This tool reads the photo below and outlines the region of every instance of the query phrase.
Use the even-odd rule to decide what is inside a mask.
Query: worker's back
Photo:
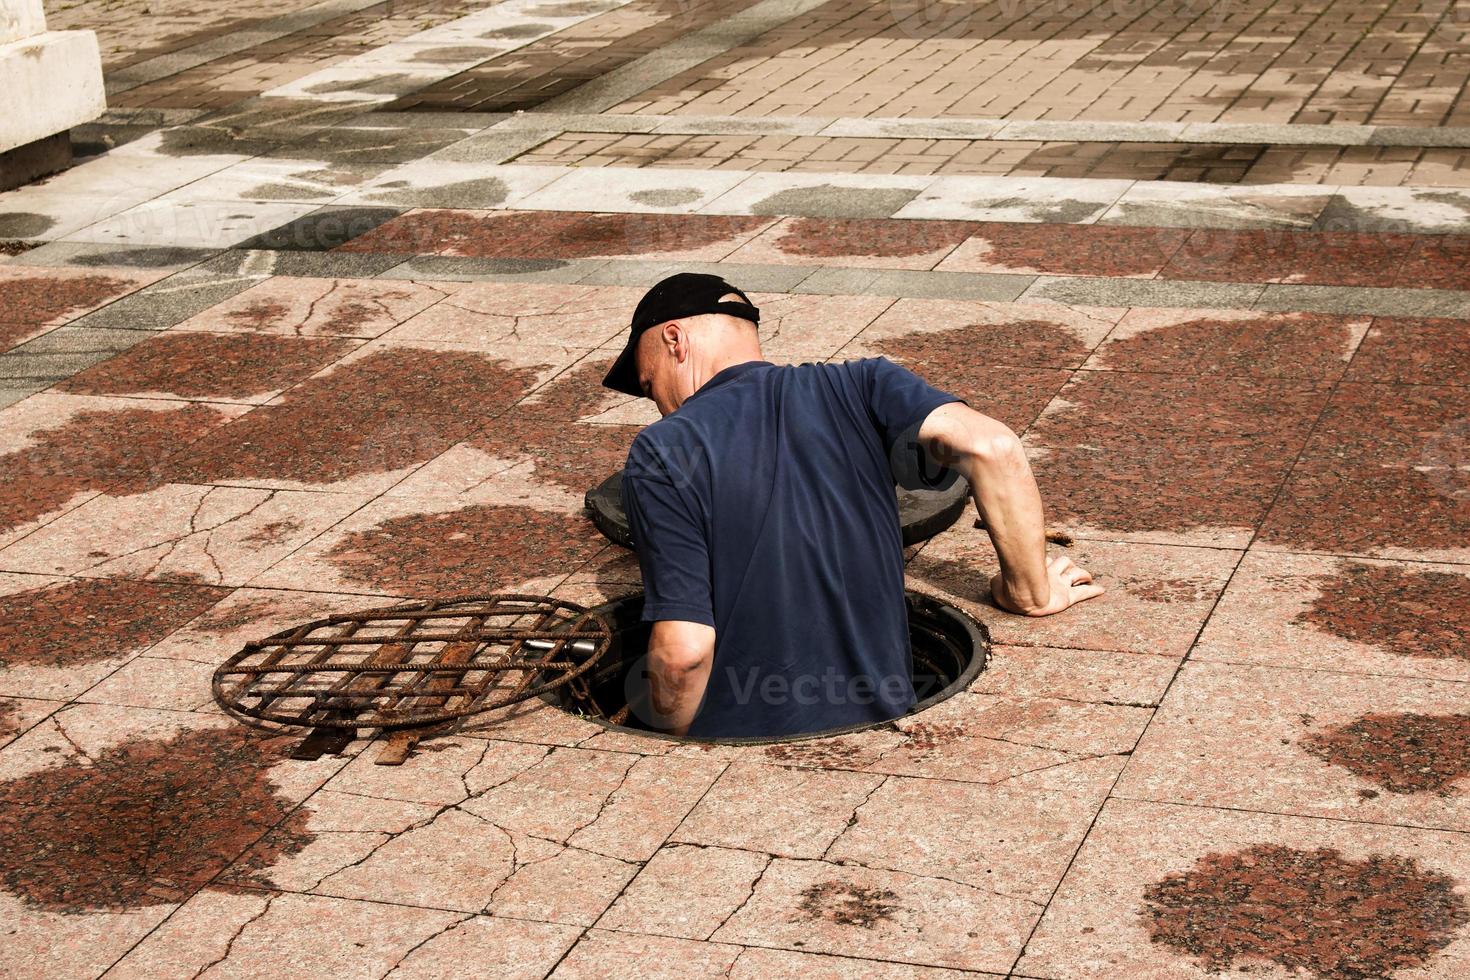
[[[844,363],[783,366],[751,361],[722,370],[670,415],[641,432],[630,452],[622,490],[647,589],[644,619],[700,622],[716,628],[715,657],[706,694],[688,734],[707,737],[793,734],[879,721],[902,714],[913,704],[899,522],[889,457],[894,440],[913,437],[920,423],[937,405],[956,400],[882,358]]]

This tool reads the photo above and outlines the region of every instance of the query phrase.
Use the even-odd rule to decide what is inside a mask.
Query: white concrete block
[[[27,39],[0,44],[0,91],[3,95],[4,111],[0,111],[0,153],[63,131],[101,115],[106,108],[100,57],[95,34],[90,31],[49,32]]]
[[[0,0],[0,44],[31,37],[45,32],[46,28],[42,0]]]

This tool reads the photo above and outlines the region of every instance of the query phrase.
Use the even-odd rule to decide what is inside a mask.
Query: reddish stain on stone
[[[0,458],[0,530],[9,530],[59,508],[79,492],[107,490],[112,493],[140,493],[168,481],[161,476],[164,461],[223,419],[223,414],[205,405],[190,405],[180,409],[160,411],[141,409],[80,412],[58,427],[33,434],[31,444]]]
[[[344,302],[332,310],[330,318],[321,326],[324,333],[340,335],[353,335],[360,326],[380,326],[384,316],[388,311],[384,305],[358,301]],[[411,294],[401,291],[388,291],[379,296],[381,300],[400,299],[409,299]]]
[[[45,323],[94,306],[134,288],[134,283],[124,279],[99,275],[93,276],[67,277],[29,275],[23,278],[0,279],[0,308],[6,320],[35,324]]]
[[[249,479],[327,484],[367,473],[387,472],[424,462],[478,433],[487,419],[503,411],[535,385],[536,370],[514,367],[473,352],[386,347],[292,388],[278,405],[256,409],[198,443],[187,459],[178,460],[175,481],[201,483]]]
[[[861,256],[906,257],[950,250],[966,238],[974,226],[965,221],[928,221],[920,220],[796,218],[787,225],[775,245],[785,254],[815,257]]]
[[[1274,229],[1196,229],[1159,274],[1160,279],[1211,280],[1252,283],[1277,282],[1389,287],[1415,240],[1412,235],[1340,232],[1308,232]]]
[[[1219,589],[1220,582],[1206,577],[1184,577],[1160,580],[1156,579],[1124,582],[1124,589],[1130,594],[1146,601],[1164,603],[1177,603],[1194,602],[1213,597]]]
[[[239,308],[227,312],[224,317],[232,326],[244,329],[263,329],[276,325],[290,313],[290,307],[278,301],[258,300]]]
[[[533,460],[535,478],[581,495],[624,464],[628,449],[641,427],[634,425],[577,422],[577,418],[597,412],[606,404],[608,391],[599,385],[607,364],[593,361],[565,374],[536,392],[533,404],[518,405],[505,415],[491,422],[481,434],[468,443],[497,458]]]
[[[900,908],[896,901],[898,897],[892,890],[858,885],[840,881],[812,884],[803,890],[799,909],[812,919],[824,919],[839,925],[871,928],[881,921],[890,919]]]
[[[478,257],[567,259],[689,250],[746,237],[767,226],[771,219],[759,217],[628,213],[530,212],[482,213],[455,211],[427,211],[405,214],[339,247],[339,251],[442,253]]]
[[[1252,320],[1201,318],[1141,332],[1106,344],[1100,350],[1102,362],[1109,368],[1170,373],[1276,377],[1280,376],[1334,378],[1344,373],[1353,340],[1352,318],[1322,314],[1263,314]]]
[[[967,732],[963,725],[920,722],[908,726],[904,731],[908,737],[907,748],[918,751],[929,751],[955,742],[967,736]]]
[[[0,352],[4,352],[12,349],[25,340],[29,339],[41,329],[37,324],[5,322],[0,322]]]
[[[1198,378],[1091,371],[1059,393],[1068,405],[1036,421],[1027,438],[1046,451],[1031,460],[1055,523],[1133,532],[1184,531],[1201,527],[1255,527],[1304,439],[1325,393],[1313,383],[1215,377]]]
[[[1305,750],[1395,793],[1444,792],[1449,783],[1470,775],[1470,715],[1431,715],[1374,713],[1329,731],[1314,734],[1300,742]]]
[[[192,631],[222,635],[231,633],[245,626],[265,620],[279,607],[277,601],[271,598],[258,597],[226,604],[218,604],[189,625]]]
[[[780,763],[793,763],[826,768],[846,768],[854,766],[864,754],[858,746],[844,743],[824,743],[800,742],[772,744],[766,747],[763,752],[767,758]]]
[[[183,901],[286,817],[290,804],[278,796],[267,777],[269,768],[284,759],[291,740],[232,728],[187,732],[165,740],[134,740],[108,749],[88,761],[41,770],[0,785],[0,836],[8,843],[0,852],[0,886],[33,906],[66,913],[136,908]],[[271,836],[271,852],[259,860],[275,861],[301,851],[313,838],[297,825],[291,833]]]
[[[350,351],[354,345],[332,339],[283,337],[269,334],[244,333],[232,334],[169,332],[155,337],[77,375],[60,385],[61,390],[93,394],[121,394],[145,392],[164,392],[187,398],[243,398],[278,391],[306,378]]]
[[[287,518],[282,520],[266,523],[242,538],[242,543],[262,546],[281,542],[291,534],[302,529],[304,525],[298,520],[294,518]]]
[[[109,578],[72,580],[56,585],[0,596],[0,666],[67,667],[129,654],[153,645],[228,595],[229,589]]]
[[[1470,576],[1438,571],[1423,571],[1407,567],[1349,564],[1336,574],[1319,578],[1321,592],[1309,608],[1296,615],[1294,622],[1358,643],[1374,645],[1400,655],[1440,659],[1470,659],[1466,636],[1470,634]]]
[[[0,698],[0,740],[6,739],[18,732],[18,719],[19,709],[17,703],[10,699]]]
[[[1261,533],[1263,540],[1289,547],[1345,553],[1372,553],[1389,547],[1418,551],[1461,548],[1470,537],[1470,484],[1466,478],[1470,389],[1462,387],[1401,386],[1345,383],[1339,387]]]
[[[421,596],[490,592],[540,577],[567,573],[596,554],[605,544],[588,519],[582,515],[541,511],[521,506],[478,505],[443,513],[405,515],[345,536],[328,555],[347,579],[407,595]]]
[[[1208,970],[1246,969],[1262,961],[1329,980],[1368,980],[1386,977],[1398,970],[1419,967],[1454,940],[1456,931],[1470,921],[1470,912],[1451,878],[1423,867],[1413,858],[1377,855],[1362,861],[1344,858],[1336,849],[1301,850],[1266,844],[1227,854],[1214,852],[1199,859],[1191,871],[1169,877],[1146,888],[1143,915],[1153,941],[1198,958]]]
[[[989,264],[1044,273],[1117,277],[1125,276],[1154,275],[1190,235],[1188,230],[1078,225],[1003,223],[982,223],[973,234],[990,246],[982,260]]]

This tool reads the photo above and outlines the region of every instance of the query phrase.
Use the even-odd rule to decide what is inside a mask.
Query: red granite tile
[[[562,259],[626,256],[678,256],[716,261],[771,224],[774,219],[761,217],[632,213],[440,211],[411,211],[339,247],[340,251],[429,253],[489,258]]]
[[[851,268],[860,267],[930,270],[969,235],[974,226],[970,222],[888,219],[839,219],[792,217],[783,219],[729,256],[726,261],[748,263],[836,265]]]
[[[39,324],[19,322],[0,322],[0,353],[7,352],[26,342],[47,332],[55,326],[50,324]]]
[[[424,283],[384,279],[353,280],[278,276],[268,278],[186,320],[173,329],[236,332],[262,332],[296,336],[377,337],[450,295],[458,286],[453,283]]]
[[[145,493],[120,498],[102,493],[0,551],[0,567],[43,574],[77,575],[90,578],[115,576],[238,586],[292,552],[365,503],[363,496],[340,493],[311,493],[249,488],[167,484]]]
[[[1195,659],[1470,682],[1470,654],[1462,640],[1470,631],[1470,571],[1465,566],[1361,560],[1252,551],[1243,559],[1191,655]]]
[[[1470,913],[1462,891],[1470,871],[1463,835],[1345,821],[1249,813],[1153,803],[1110,801],[1089,835],[1016,969],[1023,976],[1086,978],[1142,977],[1208,977],[1226,971],[1339,978],[1408,975],[1449,980],[1470,970],[1470,945],[1463,940]]]
[[[656,852],[598,924],[609,929],[692,939],[707,939],[736,909],[771,861],[769,855],[715,846],[672,843]]]
[[[1335,379],[1341,376],[1368,327],[1368,318],[1306,313],[1267,313],[1237,310],[1130,309],[1085,366],[1089,368],[1199,375]]]
[[[1191,234],[1185,229],[987,222],[979,224],[970,238],[938,265],[940,271],[1154,278]]]
[[[0,878],[7,891],[36,908],[74,912],[177,903],[209,880],[268,829],[285,819],[293,804],[268,779],[268,770],[284,760],[291,738],[266,738],[245,729],[199,728],[164,739],[134,739],[111,746],[84,762],[50,766],[0,784],[0,827],[9,843],[0,856]],[[279,835],[277,853],[285,855],[305,845],[303,836]]]
[[[1470,395],[1465,388],[1344,384],[1336,391],[1311,440],[1263,525],[1260,539],[1264,547],[1463,562],[1470,554],[1470,472],[1465,466]]]
[[[775,363],[797,363],[826,360],[834,355],[893,304],[892,298],[879,296],[831,296],[804,294],[751,292],[749,297],[761,310],[759,336],[763,357]],[[617,347],[621,348],[624,338],[620,335],[614,338]]]
[[[1412,235],[1340,232],[1305,232],[1271,229],[1246,230],[1196,229],[1158,275],[1163,279],[1226,281],[1250,283],[1285,283],[1387,287],[1393,285],[1415,240]]]
[[[165,273],[113,268],[73,269],[10,266],[0,268],[0,309],[5,311],[5,321],[34,325],[63,323],[160,278]]]
[[[1455,290],[1470,290],[1470,236],[1458,235],[1418,235],[1405,261],[1401,266],[1392,285],[1404,288],[1429,288]]]
[[[1023,365],[1035,367],[1074,368],[1081,366],[1124,314],[1124,309],[910,298],[898,300],[843,350],[843,356],[882,355],[901,360],[932,381],[983,392],[970,375],[984,365]]]
[[[526,591],[541,594],[607,545],[583,514],[512,505],[474,505],[458,508],[455,501],[386,496],[370,504],[251,584],[270,587],[331,589],[408,596],[446,595],[495,591]]]
[[[548,366],[519,366],[475,351],[387,345],[368,348],[289,390],[276,402],[254,411],[199,443],[172,464],[171,478],[184,482],[296,487],[329,485],[337,491],[380,491],[401,479],[405,470],[436,457],[451,446],[480,432],[484,423],[533,388]]]
[[[434,980],[461,972],[469,963],[486,975],[515,980],[539,980],[554,968],[581,934],[581,930],[571,926],[484,916],[478,916],[464,921],[424,942],[398,962],[391,972],[395,980]]]
[[[199,332],[162,333],[57,385],[57,390],[86,394],[155,394],[174,398],[262,402],[311,375],[355,348],[353,342],[343,340],[280,337],[266,334],[223,334]]]
[[[599,287],[517,282],[472,282],[460,284],[452,295],[394,329],[389,339],[396,341],[417,340],[450,343],[493,352],[511,344],[580,347],[595,347],[615,340],[620,348],[626,339],[628,323],[643,290],[624,287]]]
[[[1247,542],[1300,449],[1328,391],[1318,382],[1217,377],[1187,377],[1087,371],[1068,383],[1026,436],[1028,451],[1052,521],[1083,533],[1147,540],[1231,546]]]
[[[116,669],[126,658],[146,649],[223,598],[228,590],[202,586],[117,579],[53,580],[24,576],[0,576],[0,671],[0,691],[10,694],[63,699],[78,695]]]
[[[147,402],[44,394],[32,397],[6,414],[0,439],[0,448],[8,450],[0,458],[0,531],[18,531],[103,489],[116,494],[139,493],[161,484],[166,460],[240,411],[180,402]]]
[[[994,643],[1011,646],[1050,647],[1162,654],[1181,658],[1188,650],[1240,558],[1240,552],[1214,548],[1192,548],[1135,543],[1081,540],[1065,550],[1055,549],[1094,574],[1095,581],[1106,589],[1105,594],[1054,616],[1038,618],[1016,616],[999,610],[988,597],[988,580],[998,570],[993,549],[983,531],[959,525],[934,538],[907,567],[908,586],[952,601],[987,625]]]
[[[1112,793],[1118,797],[1465,831],[1470,828],[1470,718],[1466,711],[1462,684],[1406,678],[1377,678],[1370,686],[1358,675],[1202,662],[1185,666]]]
[[[601,980],[609,976],[637,977],[641,980],[700,980],[727,977],[743,947],[738,945],[722,944],[595,929],[583,936],[557,967],[554,974],[561,980]]]
[[[1087,651],[1058,648],[997,645],[993,647],[986,667],[969,686],[968,691],[985,694],[1066,699],[1070,701],[1137,706],[1150,706],[1158,703],[1176,670],[1178,662],[1174,657],[1103,651]]]
[[[63,702],[30,698],[0,697],[0,748],[7,744],[63,706]]]
[[[760,879],[746,902],[712,937],[714,941],[972,970],[1006,971],[1020,951],[1042,907],[1024,899],[943,878],[829,862],[775,858]]]
[[[1376,317],[1373,321],[1347,374],[1348,380],[1427,384],[1464,385],[1470,382],[1470,321],[1461,319]]]

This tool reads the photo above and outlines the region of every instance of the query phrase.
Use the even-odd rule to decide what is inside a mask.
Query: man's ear
[[[688,356],[687,329],[680,320],[672,320],[660,326],[660,344],[669,349],[681,364]]]

